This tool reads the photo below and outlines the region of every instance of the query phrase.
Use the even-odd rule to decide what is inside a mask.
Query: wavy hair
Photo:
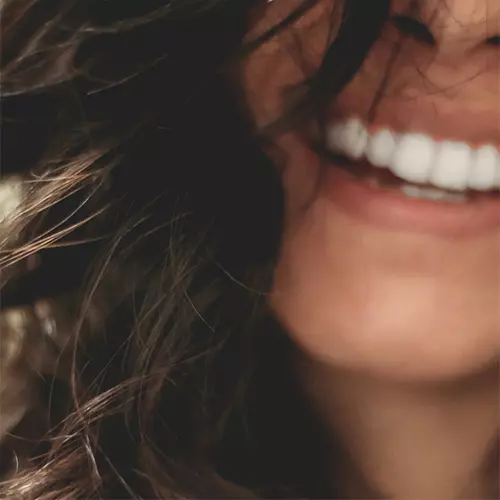
[[[293,423],[285,409],[305,407],[290,383],[287,361],[290,346],[265,307],[281,236],[282,193],[279,173],[263,152],[263,141],[273,141],[271,132],[256,131],[242,111],[225,71],[282,30],[289,29],[316,1],[305,0],[284,20],[256,40],[243,42],[250,14],[266,10],[265,0],[5,0],[2,4],[2,190],[11,196],[0,208],[0,260],[2,267],[2,367],[0,383],[3,416],[13,415],[2,439],[2,497],[38,500],[71,500],[90,498],[206,498],[319,495],[320,476],[299,477],[304,468],[286,438],[308,414],[297,409]],[[387,16],[388,0],[339,0],[343,20],[322,63],[275,126],[285,128],[306,115],[317,116],[324,99],[333,99],[356,73]],[[298,437],[294,446],[322,446],[319,436]]]

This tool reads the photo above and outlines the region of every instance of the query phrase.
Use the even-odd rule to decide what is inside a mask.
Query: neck
[[[323,365],[307,362],[300,365],[306,391],[332,435],[332,439],[340,443],[345,452],[344,464],[348,464],[343,472],[343,494],[349,498],[364,498],[376,496],[398,499],[477,499],[498,498],[499,472],[494,447],[498,442],[499,418],[499,381],[498,370],[455,383],[414,385],[378,380],[365,376],[341,373]]]

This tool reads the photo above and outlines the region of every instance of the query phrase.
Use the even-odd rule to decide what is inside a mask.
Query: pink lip
[[[491,198],[487,196],[467,203],[454,203],[411,198],[397,191],[372,187],[339,168],[332,166],[326,170],[324,186],[326,196],[341,209],[357,218],[369,223],[401,231],[420,232],[447,237],[464,237],[473,236],[500,228],[500,198]]]

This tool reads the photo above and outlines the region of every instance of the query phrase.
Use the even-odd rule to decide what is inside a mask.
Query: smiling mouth
[[[438,141],[427,135],[420,133],[396,133],[389,129],[379,129],[372,133],[358,118],[353,118],[332,125],[327,131],[326,140],[327,152],[336,166],[347,171],[372,187],[398,191],[408,197],[457,203],[466,203],[491,197],[500,198],[500,151],[494,144],[488,144],[475,148],[464,142],[448,140]]]

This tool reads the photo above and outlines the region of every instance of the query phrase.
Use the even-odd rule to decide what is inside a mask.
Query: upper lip
[[[398,98],[390,99],[385,97],[375,106],[371,118],[369,113],[373,103],[373,95],[344,95],[339,98],[334,111],[335,119],[353,117],[358,117],[367,123],[369,129],[387,128],[396,133],[405,133],[409,132],[426,134],[438,140],[450,140],[464,142],[474,147],[490,144],[500,147],[500,104],[496,106],[475,103],[465,106],[456,101],[448,100],[438,97]]]

